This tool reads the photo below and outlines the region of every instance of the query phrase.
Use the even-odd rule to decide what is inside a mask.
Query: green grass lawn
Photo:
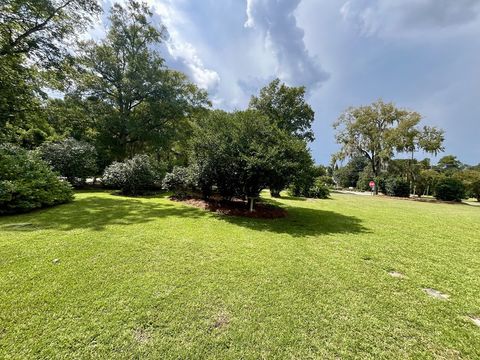
[[[290,199],[278,200],[289,212],[288,218],[271,220],[225,217],[170,201],[166,198],[129,198],[97,193],[78,193],[73,203],[28,214],[0,218],[0,359],[57,358],[162,359],[355,358],[368,359],[391,358],[480,359],[480,329],[467,316],[480,316],[480,208],[466,205],[433,204],[373,197],[335,194],[328,200],[305,201]],[[451,296],[447,301],[427,296],[422,288],[433,288]],[[387,273],[392,270],[405,274],[405,279],[393,278]]]

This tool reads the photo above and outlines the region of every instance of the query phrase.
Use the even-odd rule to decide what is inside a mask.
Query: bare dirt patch
[[[150,332],[143,328],[138,328],[134,330],[133,335],[134,339],[139,343],[144,344],[148,343],[150,341],[151,337]]]
[[[468,317],[471,322],[477,326],[480,327],[480,317],[472,316],[470,316]]]
[[[427,293],[429,296],[442,300],[448,300],[450,296],[439,291],[431,288],[424,288],[423,291]]]
[[[405,279],[406,277],[405,275],[399,272],[395,271],[389,271],[388,274],[392,277],[400,279]]]
[[[230,320],[229,315],[225,312],[221,311],[216,317],[212,326],[215,329],[220,329],[225,327],[229,324]]]
[[[185,199],[178,199],[174,197],[169,198],[174,201],[178,201],[199,208],[229,216],[237,216],[253,218],[273,219],[278,218],[282,218],[287,216],[287,211],[280,207],[261,202],[256,202],[255,204],[254,211],[249,211],[247,202],[240,199],[234,199],[230,201],[226,201],[214,198],[206,200],[204,199],[193,197]]]

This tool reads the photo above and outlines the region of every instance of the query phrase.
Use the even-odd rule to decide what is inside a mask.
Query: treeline
[[[421,115],[415,112],[397,108],[394,104],[379,100],[371,105],[348,109],[335,124],[337,142],[341,145],[340,151],[333,156],[332,176],[336,186],[344,188],[355,188],[363,191],[370,190],[370,182],[375,181],[376,190],[392,196],[407,197],[411,195],[422,196],[434,196],[439,200],[459,201],[465,198],[473,197],[480,201],[480,165],[474,166],[463,164],[454,156],[450,155],[442,157],[437,164],[431,164],[429,157],[419,161],[414,155],[420,151],[436,155],[443,151],[444,131],[435,127],[419,126]],[[349,160],[344,166],[338,166],[338,161]],[[402,158],[406,153],[409,158]]]
[[[305,87],[287,87],[277,79],[253,96],[247,109],[230,113],[212,109],[207,93],[195,85],[182,73],[167,67],[158,49],[168,33],[163,26],[153,23],[152,16],[146,4],[131,0],[124,5],[114,4],[109,13],[109,23],[105,37],[99,40],[82,40],[81,35],[100,13],[101,8],[95,0],[7,0],[0,5],[0,161],[3,170],[0,176],[0,213],[23,211],[72,199],[72,187],[83,187],[88,181],[99,179],[104,186],[119,189],[125,194],[138,195],[161,188],[171,190],[178,195],[195,192],[207,198],[215,193],[226,199],[237,197],[251,200],[251,205],[262,189],[269,188],[275,197],[288,185],[298,182],[296,193],[324,196],[327,192],[320,183],[315,184],[315,166],[307,145],[314,138],[311,127],[315,114],[305,100]],[[17,158],[24,160],[18,162],[17,171],[8,171]],[[41,192],[45,189],[60,189],[62,197],[52,191]],[[33,177],[30,170],[34,168],[41,169]],[[48,173],[49,168],[63,179]]]
[[[147,4],[133,0],[111,6],[105,37],[99,40],[85,40],[84,33],[102,11],[96,0],[3,0],[0,7],[0,213],[11,213],[62,203],[72,199],[72,189],[93,182],[129,195],[139,195],[160,189],[171,190],[178,198],[194,194],[207,198],[215,195],[227,200],[238,198],[249,200],[252,209],[262,189],[268,188],[274,197],[287,188],[291,195],[324,198],[329,194],[328,188],[337,185],[364,189],[370,180],[376,180],[380,190],[390,194],[406,196],[411,193],[422,195],[454,192],[456,200],[468,195],[478,196],[477,168],[468,168],[460,164],[456,170],[444,171],[414,157],[419,150],[436,155],[443,150],[443,130],[420,125],[421,115],[380,101],[368,106],[347,109],[335,124],[336,138],[342,149],[334,156],[334,163],[350,159],[345,167],[322,167],[314,164],[308,145],[314,138],[312,127],[314,112],[305,99],[305,87],[289,87],[276,78],[251,98],[247,109],[228,112],[212,109],[207,93],[191,82],[185,74],[167,67],[159,50],[168,30],[154,22]],[[396,154],[411,154],[408,160],[394,160]]]

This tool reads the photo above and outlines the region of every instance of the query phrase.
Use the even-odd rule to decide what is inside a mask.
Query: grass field
[[[166,198],[128,198],[99,193],[78,193],[73,203],[28,214],[0,218],[0,359],[54,358],[165,359],[193,359],[324,358],[399,359],[403,358],[480,359],[480,329],[468,317],[480,317],[480,208],[466,205],[431,204],[363,196],[333,194],[332,199],[310,201],[290,199],[278,200],[290,213],[285,219],[265,220],[225,217],[170,201]],[[422,288],[432,288],[451,296],[447,301],[427,296]],[[387,273],[392,270],[402,273],[406,278],[394,278]]]

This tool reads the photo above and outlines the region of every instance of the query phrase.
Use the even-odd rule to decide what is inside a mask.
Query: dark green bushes
[[[323,181],[320,178],[315,181],[314,185],[310,188],[307,195],[311,198],[325,199],[329,197],[330,193],[329,189],[328,188]]]
[[[409,182],[401,178],[393,177],[394,178],[389,178],[385,180],[385,191],[386,195],[398,197],[409,197],[410,195],[410,186]]]
[[[293,184],[288,188],[288,192],[290,196],[297,197],[303,197],[312,198],[325,199],[329,197],[330,191],[328,187],[323,180],[323,176],[315,179],[312,184],[308,187],[300,187],[294,184]]]
[[[23,149],[9,145],[0,145],[0,214],[8,214],[29,211],[38,208],[64,203],[73,200],[73,195],[71,185],[67,182],[61,181],[48,165],[34,154]]]
[[[435,192],[435,196],[438,200],[451,201],[461,201],[464,197],[465,199],[466,191],[464,184],[459,180],[454,178],[448,177],[439,180],[436,185]]]
[[[480,203],[480,180],[475,180],[477,181],[472,182],[469,187],[469,192],[470,196],[475,197]]]

